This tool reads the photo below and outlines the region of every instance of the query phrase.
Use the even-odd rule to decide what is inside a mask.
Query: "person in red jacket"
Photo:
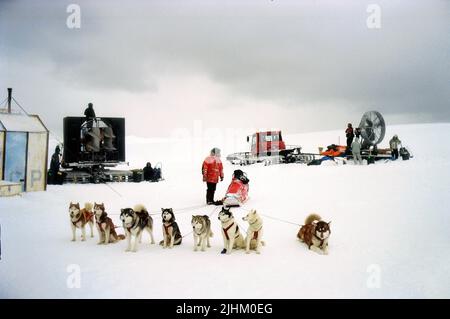
[[[220,149],[216,148],[212,148],[210,155],[204,161],[202,167],[203,181],[207,183],[207,187],[206,200],[207,204],[210,205],[215,203],[214,199],[214,195],[216,190],[216,186],[219,181],[223,181],[224,177],[223,169],[223,165],[220,158]]]

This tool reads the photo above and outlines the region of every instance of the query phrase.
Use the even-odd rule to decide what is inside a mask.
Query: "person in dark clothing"
[[[50,184],[61,184],[59,176],[60,162],[60,148],[61,147],[57,146],[54,153],[51,158],[51,160],[47,183]]]
[[[89,107],[85,109],[84,114],[86,118],[88,128],[92,128],[93,120],[95,120],[96,116],[95,112],[93,108],[93,104],[91,103],[89,103],[88,106]]]
[[[152,167],[150,162],[149,161],[143,169],[143,176],[145,181],[154,181],[155,177],[154,170]]]
[[[361,136],[361,128],[356,128],[355,131],[355,137],[359,140]]]
[[[351,145],[353,141],[354,137],[354,131],[351,123],[348,123],[348,126],[345,132],[346,136],[347,151],[351,149]]]

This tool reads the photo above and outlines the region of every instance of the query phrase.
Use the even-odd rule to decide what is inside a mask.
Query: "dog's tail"
[[[138,204],[134,206],[133,210],[136,212],[147,212],[147,210],[145,206],[141,204]]]
[[[89,212],[92,212],[93,206],[93,204],[91,203],[85,203],[84,205],[84,209]]]
[[[311,224],[315,221],[320,221],[321,219],[321,217],[317,214],[310,214],[305,220],[305,225]]]

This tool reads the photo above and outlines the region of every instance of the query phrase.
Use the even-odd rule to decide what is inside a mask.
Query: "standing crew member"
[[[355,129],[355,137],[358,139],[360,139],[361,133],[361,127],[360,129],[359,127]]]
[[[220,153],[220,149],[216,148],[213,148],[210,153],[210,155],[204,161],[202,167],[203,181],[207,183],[206,201],[208,205],[214,204],[214,196],[216,189],[217,184],[219,180],[223,181],[224,176],[223,169],[223,165],[220,158],[221,154]]]
[[[392,156],[392,160],[397,160],[399,156],[399,146],[401,145],[401,141],[399,139],[397,135],[394,135],[392,139],[389,142],[390,147]]]
[[[361,149],[361,145],[358,138],[355,138],[351,145],[353,158],[354,160],[355,165],[358,164],[362,165]]]
[[[51,160],[49,172],[49,177],[47,183],[50,184],[59,184],[60,182],[58,176],[59,171],[60,167],[60,147],[56,145],[55,151],[51,158]]]
[[[352,142],[353,142],[354,135],[354,131],[351,123],[348,123],[348,126],[345,132],[346,136],[347,150],[348,151],[350,150]]]
[[[95,120],[96,116],[95,112],[93,108],[93,104],[91,103],[89,103],[88,106],[89,107],[85,109],[84,114],[86,118],[88,128],[92,128],[93,120]]]

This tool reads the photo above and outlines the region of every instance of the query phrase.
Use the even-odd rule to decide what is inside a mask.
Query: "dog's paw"
[[[221,252],[221,254],[226,254],[227,250],[224,248]]]
[[[153,240],[149,243],[153,245],[154,244],[155,244],[154,240]]]
[[[75,242],[77,240],[75,239],[71,239],[72,242]]]
[[[246,254],[250,254],[250,251],[248,250],[245,251]]]
[[[201,251],[204,252],[207,250],[204,248],[202,248]]]
[[[82,238],[81,241],[86,241],[86,238]]]
[[[256,254],[260,254],[261,252],[260,251],[256,251]]]
[[[197,246],[193,249],[195,253],[196,252],[198,251]]]

